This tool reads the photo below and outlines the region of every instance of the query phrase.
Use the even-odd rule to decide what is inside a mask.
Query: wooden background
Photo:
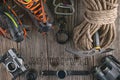
[[[75,56],[64,51],[65,48],[68,47],[74,46],[72,41],[72,37],[71,39],[67,44],[63,45],[58,44],[55,40],[55,33],[56,31],[54,30],[50,32],[49,32],[47,36],[43,36],[38,32],[34,30],[30,32],[28,32],[28,34],[30,37],[30,39],[26,39],[22,42],[18,44],[14,42],[9,40],[2,37],[0,37],[0,54],[1,54],[5,53],[8,49],[13,48],[17,49],[19,53],[23,56],[24,59],[26,64],[28,64],[30,68],[35,68],[38,72],[41,70],[89,70],[95,65],[99,63],[99,60],[105,55],[99,55],[91,57],[84,57],[86,58]],[[72,16],[66,16],[67,22],[68,23],[66,29],[67,30],[68,30],[71,35],[72,33],[73,28],[81,23],[84,18],[83,17],[83,13],[85,8],[82,2],[82,0],[74,0],[75,8],[76,11],[74,15]],[[120,35],[119,37],[120,31],[120,26],[119,28],[120,22],[120,15],[118,12],[118,17],[116,21],[117,35],[117,37],[115,41],[111,47],[115,49],[115,51],[111,53],[116,56],[115,57],[119,59],[120,55],[119,56],[120,48]],[[11,80],[11,77],[3,65],[0,65],[0,80]],[[69,76],[64,79],[66,80],[94,80],[93,76],[91,75],[89,76]],[[49,77],[39,76],[37,80],[58,80],[58,78],[54,77]],[[24,19],[24,21],[34,27],[34,23],[33,25],[26,15],[26,19]],[[20,77],[16,79],[19,80],[25,80],[24,77]],[[120,7],[118,11],[119,13],[120,9]]]

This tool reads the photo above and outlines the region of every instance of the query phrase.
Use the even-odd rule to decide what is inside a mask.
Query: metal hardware
[[[43,76],[55,76],[59,78],[60,79],[64,79],[68,76],[76,76],[85,75],[89,75],[91,73],[88,71],[67,71],[65,70],[55,71],[43,70],[45,71],[40,71],[40,75]]]
[[[2,56],[0,56],[0,62],[3,63],[3,64],[10,73],[13,79],[16,79],[17,77],[25,72],[26,72],[27,69],[26,68],[23,63],[23,59],[18,57],[16,54],[18,52],[14,49],[10,49]]]
[[[53,0],[53,4],[55,7],[54,12],[56,13],[54,14],[63,15],[73,15],[75,11],[73,1],[74,0],[70,0],[70,4],[64,3],[60,3],[56,4],[56,0]],[[59,12],[58,10],[59,8],[67,10],[71,11],[69,12]]]

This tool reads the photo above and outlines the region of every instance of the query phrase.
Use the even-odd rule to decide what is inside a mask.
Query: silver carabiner
[[[57,6],[56,1],[57,0],[53,0],[53,5],[56,6]]]
[[[74,6],[73,0],[70,0],[70,3],[72,4],[68,4],[60,3],[56,4],[56,0],[53,0],[53,4],[55,7],[54,12],[56,13],[54,14],[63,15],[73,15],[75,11]],[[58,9],[60,8],[68,10],[68,9],[72,12],[59,12]]]

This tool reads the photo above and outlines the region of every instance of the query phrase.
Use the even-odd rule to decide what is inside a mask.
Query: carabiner
[[[63,15],[73,15],[75,11],[74,7],[73,0],[70,0],[70,2],[71,4],[60,3],[56,4],[56,0],[53,0],[53,4],[55,7],[54,12],[56,13],[54,14]],[[63,9],[70,10],[70,12],[59,12],[58,10],[59,8]]]

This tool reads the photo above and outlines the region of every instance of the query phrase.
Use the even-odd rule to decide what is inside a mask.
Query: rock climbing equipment
[[[90,50],[85,50],[87,51],[83,50],[79,50],[71,49],[66,48],[66,51],[73,54],[84,57],[87,56],[92,56],[105,53],[113,51],[115,49],[109,48],[105,48],[107,49],[101,48],[100,43],[100,39],[98,30],[93,36],[93,44],[94,48]]]
[[[95,48],[91,49],[93,50],[83,51],[79,51],[75,49],[69,48],[64,49],[69,53],[82,57],[86,57],[90,56],[88,57],[93,56],[102,54],[113,51],[115,49],[109,48],[105,49],[103,48],[98,50]]]
[[[75,11],[74,6],[73,0],[69,0],[64,3],[61,2],[57,4],[56,3],[57,0],[53,0],[53,4],[55,7],[54,12],[56,13],[54,14],[63,15],[73,15]],[[62,12],[57,10],[62,9],[69,11],[70,12]],[[68,1],[69,1],[69,2],[68,3]]]
[[[84,15],[85,20],[79,25],[73,29],[75,30],[73,32],[74,34],[73,39],[75,46],[75,48],[78,50],[90,50],[95,47],[93,45],[93,40],[92,38],[94,34],[98,31],[99,32],[100,40],[100,47],[103,48],[108,48],[114,40],[116,36],[115,19],[116,21],[117,15],[117,10],[118,6],[117,1],[119,0],[108,0],[110,1],[104,0],[103,1],[97,0],[98,1],[89,0],[89,3],[87,0],[83,0],[84,3],[86,7]],[[103,4],[104,2],[104,6]]]
[[[48,15],[46,13],[44,4],[45,5],[46,4],[46,0],[26,0],[28,1],[24,0],[14,0],[14,2],[15,2],[24,9],[28,12],[32,19],[32,20],[37,27],[38,27],[39,31],[45,33],[49,31],[51,28],[52,30],[52,23],[48,20],[50,20],[48,16],[47,18]]]

